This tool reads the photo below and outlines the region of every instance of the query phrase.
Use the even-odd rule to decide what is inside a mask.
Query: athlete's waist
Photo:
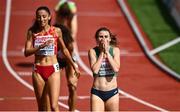
[[[96,86],[94,84],[92,88],[94,88],[101,91],[109,91],[113,89],[118,88],[118,86],[116,85],[107,87],[103,86]]]
[[[58,63],[56,56],[50,56],[52,57],[47,56],[49,57],[45,57],[37,58],[36,56],[35,60],[35,64],[38,65],[45,66],[52,65]]]
[[[93,86],[95,88],[101,90],[111,90],[112,88],[116,88],[117,86],[117,81],[116,77],[110,77],[112,78],[108,77],[110,79],[107,79],[107,77],[97,77],[94,79]]]
[[[58,63],[48,64],[43,64],[35,63],[34,66],[37,67],[41,66],[41,67],[45,66],[43,67],[47,67],[59,65]]]

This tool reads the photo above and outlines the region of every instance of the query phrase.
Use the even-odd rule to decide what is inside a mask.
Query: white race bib
[[[36,36],[35,40],[34,41],[34,47],[36,48],[40,46],[42,44],[49,40],[53,41],[52,42],[52,44],[50,44],[50,45],[40,49],[36,54],[37,55],[54,55],[55,53],[55,48],[54,41],[55,41],[52,35],[47,35],[45,36]]]

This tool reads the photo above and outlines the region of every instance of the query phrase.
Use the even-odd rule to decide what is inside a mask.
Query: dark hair
[[[116,35],[112,34],[110,30],[106,27],[101,27],[96,31],[95,36],[96,40],[97,40],[99,36],[99,32],[102,31],[108,31],[110,35],[111,41],[110,40],[110,45],[115,46],[117,46],[118,42],[117,41]]]
[[[72,43],[73,45],[74,39],[72,37],[70,30],[65,26],[61,24],[56,24],[53,26],[59,27],[61,29],[62,33],[62,37],[64,42],[66,46],[70,52],[70,54],[73,50],[74,49]]]
[[[57,12],[57,16],[61,16],[60,17],[72,20],[72,19],[74,15],[70,9],[68,5],[68,2],[67,1],[61,5],[60,6],[59,10]]]
[[[33,24],[30,28],[29,30],[30,30],[34,33],[36,33],[38,31],[39,27],[38,20],[37,22],[36,18]],[[38,11],[43,10],[45,10],[50,16],[51,14],[49,8],[46,6],[41,6],[37,8],[36,11],[36,17],[38,13]],[[49,26],[51,23],[51,18],[48,22]]]

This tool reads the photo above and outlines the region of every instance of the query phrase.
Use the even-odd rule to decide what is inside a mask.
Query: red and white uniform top
[[[56,55],[57,53],[57,48],[58,48],[57,44],[58,36],[55,30],[55,27],[51,26],[49,30],[47,32],[43,33],[38,33],[34,34],[34,36],[33,40],[34,44],[33,44],[35,48],[40,46],[42,44],[49,40],[53,41],[52,42],[51,44],[45,47],[40,49],[36,54],[37,55],[42,55],[49,56]]]

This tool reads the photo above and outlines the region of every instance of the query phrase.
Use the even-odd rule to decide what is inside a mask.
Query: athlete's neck
[[[49,31],[50,25],[47,25],[43,27],[40,27],[40,31],[42,32],[46,32]]]

